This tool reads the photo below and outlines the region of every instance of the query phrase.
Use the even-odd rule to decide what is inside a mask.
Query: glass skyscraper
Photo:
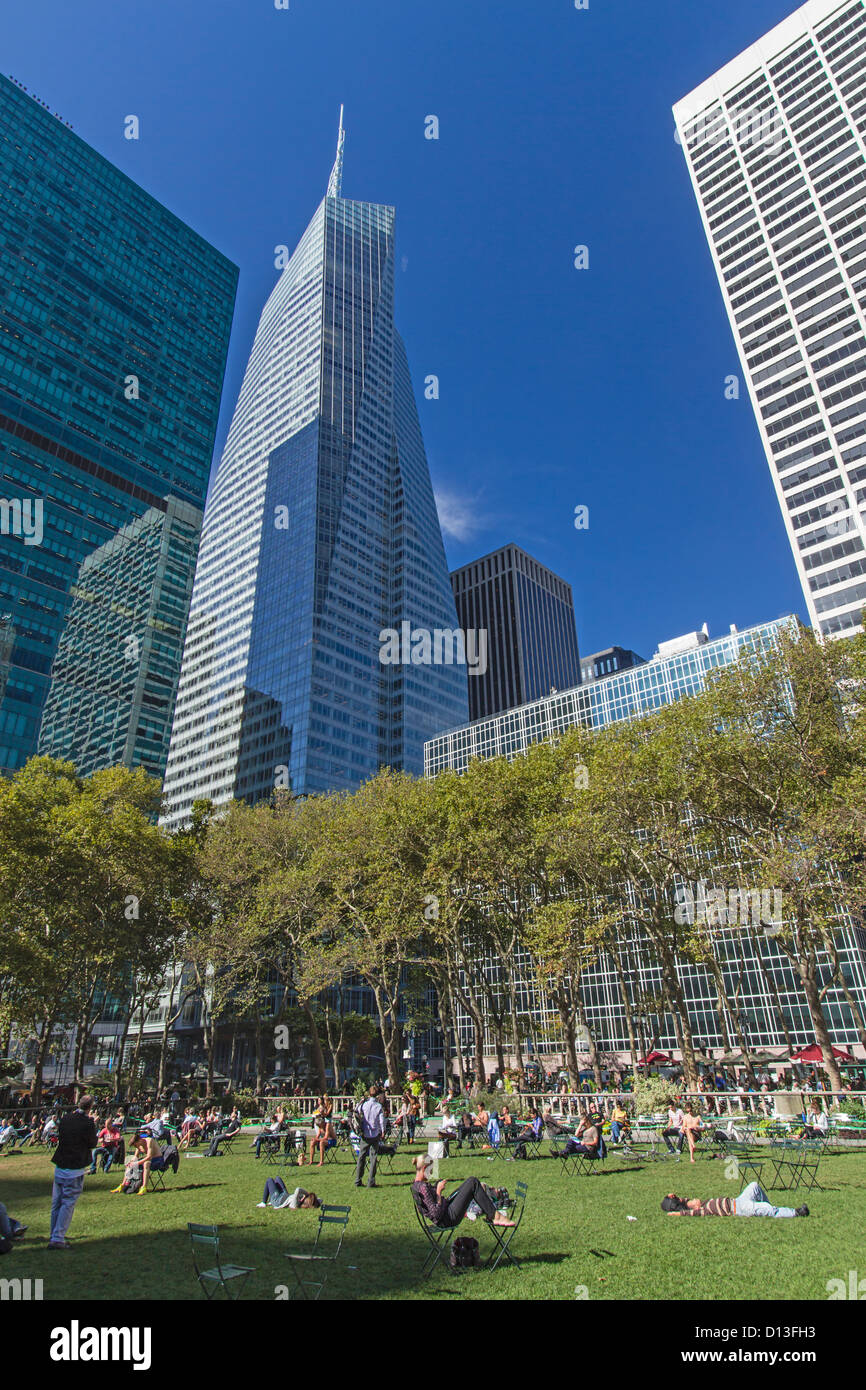
[[[674,114],[813,626],[828,637],[857,631],[866,598],[866,84],[866,6],[862,0],[811,0],[676,105]]]
[[[203,513],[177,498],[169,497],[163,510],[154,506],[83,560],[55,660],[39,736],[38,753],[74,762],[80,775],[114,765],[141,766],[161,780],[164,773]]]
[[[52,665],[81,561],[150,507],[164,511],[169,495],[201,509],[211,462],[237,279],[237,267],[86,143],[18,84],[0,76],[0,493],[0,623],[11,639],[0,711],[0,771],[12,772],[34,753]]]
[[[451,573],[451,579],[461,630],[486,632],[486,668],[468,679],[470,719],[477,720],[546,695],[554,688],[567,688],[581,681],[581,674],[572,590],[570,585],[519,547],[512,543]]]
[[[355,788],[384,765],[421,773],[424,741],[451,719],[467,718],[466,667],[442,664],[387,664],[381,660],[383,633],[409,623],[412,630],[456,629],[456,615],[406,355],[394,323],[394,208],[342,198],[342,124],[338,157],[328,190],[263,309],[205,517],[165,782],[165,822],[180,826],[198,797],[220,805],[236,797],[255,801],[284,786],[296,794]]]

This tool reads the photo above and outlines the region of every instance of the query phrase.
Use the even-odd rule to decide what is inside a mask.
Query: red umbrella
[[[823,1063],[823,1056],[820,1046],[815,1043],[791,1055],[791,1062]],[[856,1060],[845,1050],[833,1047],[832,1051],[835,1059],[848,1063],[855,1064]]]
[[[669,1055],[657,1050],[654,1050],[640,1061],[639,1065],[646,1066],[673,1065],[673,1060]]]

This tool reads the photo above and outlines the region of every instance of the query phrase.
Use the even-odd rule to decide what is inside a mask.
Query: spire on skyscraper
[[[345,140],[344,117],[344,108],[341,103],[336,157],[334,165],[330,175],[327,193],[327,197],[342,197],[342,190],[343,157]]]

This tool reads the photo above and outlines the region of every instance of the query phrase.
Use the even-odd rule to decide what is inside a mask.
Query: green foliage
[[[635,1114],[653,1114],[663,1112],[676,1097],[678,1091],[672,1082],[657,1076],[636,1079],[631,1096]]]

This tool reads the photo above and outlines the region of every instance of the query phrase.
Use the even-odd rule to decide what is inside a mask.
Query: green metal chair
[[[351,1207],[323,1204],[320,1209],[316,1236],[312,1251],[308,1253],[285,1252],[290,1262],[302,1299],[309,1300],[308,1288],[317,1290],[312,1301],[318,1301],[330,1274],[339,1257],[349,1221]],[[312,1273],[317,1271],[321,1273],[321,1279],[302,1278],[304,1272]],[[327,1228],[334,1228],[329,1235],[325,1234]],[[331,1248],[325,1253],[325,1244]]]
[[[218,1226],[187,1223],[191,1242],[196,1276],[209,1302],[222,1289],[228,1299],[236,1301],[240,1298],[247,1280],[255,1269],[230,1264],[224,1265],[221,1260],[219,1230]],[[203,1267],[207,1260],[214,1260],[213,1265],[207,1269]]]
[[[485,1266],[491,1270],[495,1270],[503,1259],[516,1268],[520,1268],[520,1261],[511,1254],[509,1248],[523,1219],[528,1189],[526,1182],[518,1181],[516,1185],[514,1202],[511,1204],[509,1216],[516,1222],[513,1227],[496,1226],[493,1222],[488,1223],[488,1228],[492,1232],[495,1242],[495,1248]]]

